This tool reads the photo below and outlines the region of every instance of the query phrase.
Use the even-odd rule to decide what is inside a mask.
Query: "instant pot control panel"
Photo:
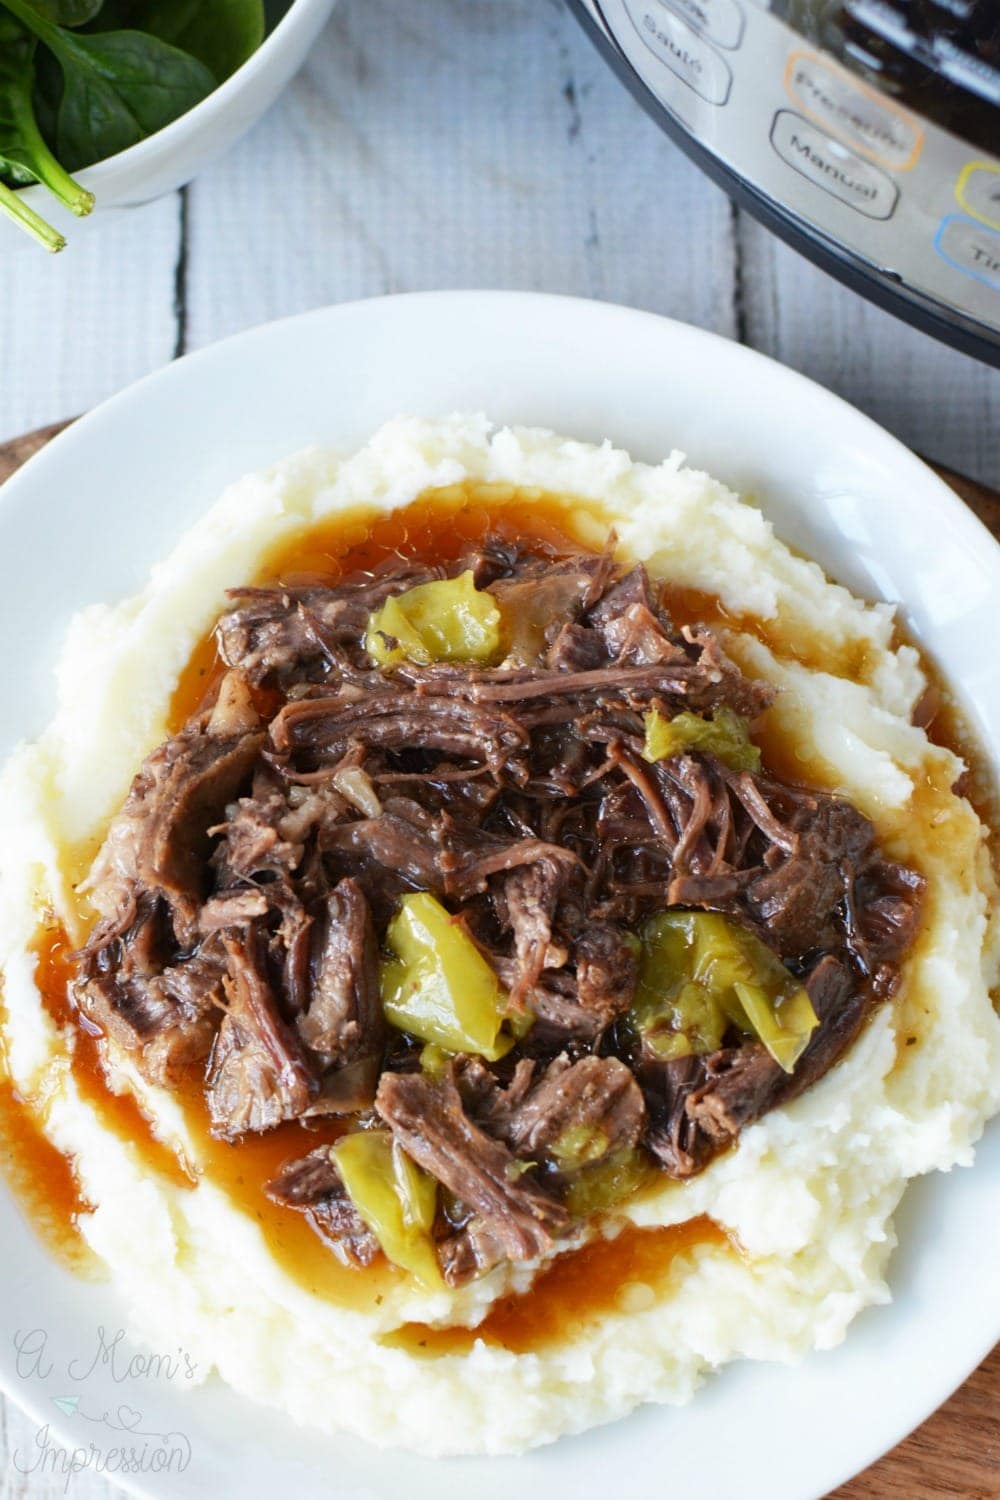
[[[757,0],[573,0],[576,7],[631,88],[691,154],[777,231],[861,291],[941,337],[989,361],[1000,363],[1000,141],[1000,98],[989,98],[1000,77],[989,64],[979,70],[979,118],[987,122],[974,145],[846,68],[831,52],[813,43]],[[889,12],[892,0],[868,0]],[[958,6],[980,0],[949,0]]]

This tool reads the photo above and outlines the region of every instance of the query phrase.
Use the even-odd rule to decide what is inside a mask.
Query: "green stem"
[[[42,143],[44,153],[39,151],[34,160],[33,167],[40,181],[68,208],[78,217],[84,217],[90,214],[95,204],[94,194],[83,187],[64,170]]]
[[[54,253],[65,248],[66,242],[64,237],[23,201],[19,194],[14,192],[0,181],[0,211],[6,214],[23,230],[34,237],[44,248]]]
[[[50,150],[38,127],[29,97],[25,94],[14,98],[14,119],[22,139],[29,148],[30,156],[26,163],[35,176],[67,207],[80,218],[88,215],[94,207],[94,195],[78,183],[61,165]]]

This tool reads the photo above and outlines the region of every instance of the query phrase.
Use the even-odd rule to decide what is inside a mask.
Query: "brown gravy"
[[[256,1221],[276,1262],[307,1291],[358,1310],[375,1307],[400,1276],[384,1259],[361,1273],[341,1265],[299,1214],[269,1202],[261,1187],[287,1159],[336,1139],[342,1127],[334,1119],[308,1127],[293,1121],[233,1147],[212,1137],[202,1091],[193,1087],[183,1106],[197,1161],[188,1164],[159,1139],[133,1096],[112,1093],[103,1070],[97,1036],[81,1025],[68,988],[74,969],[65,932],[54,922],[39,932],[36,981],[46,1009],[57,1024],[76,1028],[70,1067],[79,1092],[107,1128],[138,1151],[149,1171],[184,1189],[206,1180],[223,1191],[233,1206]],[[478,1328],[440,1330],[413,1323],[386,1340],[421,1356],[463,1352],[478,1338],[520,1354],[545,1346],[612,1310],[624,1288],[639,1282],[662,1294],[677,1257],[703,1244],[729,1245],[725,1232],[709,1218],[702,1217],[664,1228],[642,1229],[627,1225],[615,1239],[601,1239],[556,1258],[527,1292],[501,1298]],[[48,1142],[42,1120],[5,1077],[0,1082],[0,1122],[8,1177],[46,1243],[65,1263],[84,1265],[90,1255],[78,1227],[79,1216],[92,1210],[77,1184],[73,1160]]]
[[[506,541],[530,541],[562,554],[580,547],[596,549],[602,545],[608,529],[597,507],[566,496],[475,482],[467,482],[426,493],[407,507],[389,514],[355,512],[302,532],[270,549],[258,573],[255,583],[335,582],[350,573],[370,570],[396,553],[430,562],[448,562],[459,556],[463,549],[493,534]],[[677,627],[698,623],[751,632],[774,649],[798,657],[807,665],[855,676],[863,675],[867,650],[864,644],[836,652],[820,637],[799,640],[793,653],[781,620],[766,621],[727,610],[714,594],[670,584],[662,588],[662,601]],[[168,725],[173,733],[212,696],[224,669],[217,652],[214,634],[210,632],[198,645],[178,683],[171,705]]]
[[[340,516],[282,541],[266,555],[254,583],[335,582],[351,572],[369,570],[397,552],[423,560],[448,561],[488,535],[546,545],[558,553],[581,547],[600,548],[608,530],[598,507],[567,496],[470,481],[425,493],[404,509],[387,514],[358,512]],[[699,623],[752,634],[771,648],[812,668],[863,680],[868,668],[868,649],[863,642],[835,651],[819,636],[792,640],[781,619],[767,620],[726,610],[716,595],[668,583],[662,590],[663,603],[677,627]],[[921,652],[921,661],[931,687],[934,715],[925,727],[932,742],[952,750],[971,768],[962,788],[986,827],[997,826],[997,798],[985,756],[977,749],[951,698],[941,673]],[[178,682],[171,704],[168,726],[173,733],[214,694],[224,670],[212,632],[200,641]],[[816,768],[802,761],[780,733],[768,728],[766,720],[757,736],[767,763],[776,774],[794,783],[807,783],[816,777]],[[895,644],[915,644],[900,627]]]
[[[478,1339],[516,1354],[532,1352],[569,1337],[613,1310],[626,1311],[629,1289],[643,1286],[659,1297],[666,1293],[677,1258],[702,1246],[731,1247],[730,1238],[711,1218],[700,1216],[675,1225],[653,1228],[626,1225],[614,1239],[597,1239],[552,1261],[537,1277],[528,1291],[499,1298],[481,1324],[473,1328],[436,1328],[420,1323],[406,1324],[381,1342],[424,1358],[466,1353]]]
[[[147,1169],[176,1187],[189,1189],[203,1179],[221,1189],[235,1206],[256,1221],[276,1261],[305,1289],[334,1300],[364,1307],[378,1300],[397,1274],[386,1263],[362,1277],[339,1263],[300,1215],[270,1202],[262,1188],[286,1160],[337,1138],[341,1128],[335,1120],[318,1123],[312,1128],[292,1121],[263,1136],[251,1137],[234,1147],[212,1137],[202,1089],[194,1085],[181,1102],[195,1157],[190,1163],[159,1138],[133,1095],[112,1092],[103,1069],[98,1035],[81,1023],[69,989],[74,972],[70,943],[62,929],[54,922],[39,933],[36,980],[45,1008],[57,1024],[74,1029],[74,1043],[69,1063],[78,1091],[106,1128],[138,1151]],[[68,1203],[59,1186],[66,1174],[73,1178],[72,1163],[47,1142],[28,1105],[23,1102],[10,1119],[0,1121],[4,1136],[20,1143],[45,1170],[39,1173],[39,1200],[48,1200],[47,1180],[52,1182],[52,1202]],[[75,1201],[59,1217],[68,1227],[87,1206]],[[48,1148],[47,1165],[41,1162],[40,1138]]]
[[[70,984],[75,973],[72,946],[62,926],[53,921],[40,930],[35,943],[37,958],[36,981],[44,1007],[56,1025],[72,1032],[73,1040],[70,1068],[81,1097],[96,1111],[104,1128],[139,1151],[151,1170],[182,1186],[190,1186],[194,1180],[190,1172],[155,1134],[152,1124],[131,1093],[115,1093],[108,1087],[102,1066],[98,1035],[88,1026],[82,1025],[71,996]]]
[[[358,1308],[377,1306],[400,1275],[383,1260],[362,1274],[341,1265],[300,1215],[270,1203],[261,1188],[284,1162],[338,1136],[335,1120],[307,1126],[294,1122],[234,1147],[213,1139],[201,1090],[195,1083],[182,1103],[196,1161],[188,1164],[158,1138],[134,1097],[111,1091],[101,1065],[98,1039],[81,1026],[70,994],[72,944],[60,927],[49,924],[38,936],[38,985],[52,1019],[75,1032],[69,1063],[80,1091],[106,1127],[140,1153],[149,1169],[183,1190],[202,1180],[213,1184],[258,1225],[275,1260],[306,1289],[331,1300]],[[353,571],[369,569],[397,551],[419,558],[447,561],[489,534],[548,545],[558,554],[578,546],[600,547],[606,527],[597,508],[566,498],[502,486],[464,484],[426,494],[401,512],[342,516],[277,545],[266,558],[255,582],[333,581]],[[610,1311],[627,1284],[642,1283],[663,1294],[676,1258],[702,1244],[727,1245],[725,1233],[710,1219],[699,1218],[674,1227],[642,1230],[628,1225],[614,1240],[599,1240],[555,1259],[527,1293],[502,1299],[477,1329],[440,1330],[409,1324],[390,1341],[424,1356],[464,1351],[477,1337],[520,1353],[539,1347]],[[0,1058],[0,1129],[6,1173],[49,1246],[77,1264],[85,1247],[75,1225],[90,1207],[79,1193],[72,1161],[47,1142],[41,1113],[13,1089]],[[789,650],[779,623],[731,615],[710,594],[668,586],[663,599],[676,624],[706,623],[753,632],[768,644]],[[224,670],[211,633],[200,642],[180,678],[171,705],[168,727],[174,732],[213,695]],[[962,725],[946,708],[935,716],[928,733],[974,765],[978,785],[991,786],[984,761],[970,754]],[[796,764],[780,737],[765,730],[761,741],[768,764],[790,780],[808,780],[810,769]],[[807,641],[802,660],[836,670],[830,659],[818,660]],[[863,675],[862,657],[838,664],[841,670]],[[994,805],[983,797],[981,816]]]
[[[58,1149],[46,1136],[44,1113],[22,1095],[11,1080],[2,1046],[2,1029],[6,1024],[6,1013],[0,1005],[0,1160],[4,1177],[43,1243],[56,1258],[77,1272],[93,1274],[98,1267],[80,1231],[79,1218],[93,1209],[80,1190],[73,1159]]]
[[[276,545],[266,556],[254,582],[293,584],[311,582],[333,583],[350,573],[368,571],[398,552],[421,561],[450,562],[465,549],[492,534],[506,541],[528,540],[562,554],[582,546],[600,546],[599,515],[581,502],[533,491],[520,491],[515,498],[510,487],[466,483],[428,492],[403,509],[389,514],[357,512],[338,516]],[[173,733],[214,694],[224,669],[216,648],[214,632],[202,639],[180,678],[172,700],[168,723]]]

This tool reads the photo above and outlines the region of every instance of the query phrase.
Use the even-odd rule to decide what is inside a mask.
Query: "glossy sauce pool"
[[[74,1162],[50,1141],[45,1131],[44,1111],[31,1103],[17,1089],[10,1076],[5,1055],[0,1046],[0,1159],[5,1179],[45,1247],[66,1266],[82,1274],[97,1274],[99,1267],[79,1229],[80,1218],[92,1210],[77,1182]],[[6,1025],[6,1014],[0,1006],[0,1029]]]
[[[67,936],[56,923],[39,933],[36,980],[44,1006],[56,1024],[73,1028],[74,1044],[70,1061],[71,1074],[83,1101],[95,1111],[104,1129],[132,1146],[148,1171],[181,1190],[189,1190],[205,1179],[224,1191],[234,1206],[256,1221],[275,1259],[307,1290],[336,1301],[364,1308],[383,1295],[396,1274],[388,1265],[376,1266],[364,1277],[341,1265],[314,1233],[303,1216],[271,1203],[261,1188],[287,1160],[337,1138],[341,1128],[335,1121],[319,1122],[314,1129],[293,1121],[233,1147],[213,1138],[201,1089],[194,1087],[180,1100],[193,1149],[190,1161],[160,1140],[132,1093],[118,1094],[109,1089],[102,1066],[99,1036],[82,1024],[69,990],[75,969]],[[36,1200],[47,1202],[49,1182],[52,1187],[51,1199],[63,1205],[47,1242],[74,1254],[81,1241],[76,1221],[85,1209],[76,1186],[73,1165],[47,1142],[39,1114],[25,1101],[18,1102],[4,1123],[4,1136],[21,1143],[20,1149],[42,1167]],[[73,1183],[73,1198],[68,1194],[67,1179]]]
[[[473,1328],[437,1328],[418,1323],[407,1324],[380,1342],[424,1358],[466,1353],[477,1340],[518,1354],[532,1352],[574,1336],[605,1314],[638,1310],[667,1294],[679,1260],[701,1247],[734,1248],[728,1235],[709,1217],[700,1216],[675,1225],[643,1229],[627,1223],[614,1238],[599,1239],[557,1258],[541,1271],[528,1292],[499,1298],[481,1323]]]
[[[48,926],[38,935],[38,985],[52,1019],[75,1033],[70,1063],[79,1092],[110,1132],[129,1143],[148,1169],[184,1192],[203,1179],[222,1189],[235,1207],[257,1222],[275,1260],[306,1289],[338,1303],[363,1309],[381,1301],[399,1275],[383,1261],[362,1273],[342,1266],[298,1213],[271,1204],[261,1188],[286,1160],[335,1139],[341,1128],[334,1120],[308,1127],[294,1122],[234,1146],[212,1138],[201,1088],[193,1087],[182,1103],[194,1160],[185,1161],[159,1139],[133,1096],[112,1093],[101,1068],[98,1040],[81,1026],[68,988],[73,972],[69,941],[58,926]],[[557,554],[581,546],[599,549],[606,529],[598,510],[571,499],[495,486],[466,484],[436,491],[394,514],[340,516],[273,549],[253,582],[334,582],[348,573],[367,570],[396,553],[422,560],[447,562],[488,535],[542,545]],[[537,1348],[619,1305],[624,1290],[636,1285],[666,1294],[675,1260],[701,1245],[726,1246],[726,1235],[711,1220],[700,1218],[670,1228],[638,1229],[633,1226],[555,1259],[526,1294],[501,1299],[478,1329],[435,1330],[412,1324],[391,1337],[397,1344],[423,1356],[462,1351],[477,1337],[520,1353]],[[84,1246],[76,1225],[88,1206],[79,1193],[72,1161],[47,1142],[41,1111],[18,1095],[0,1072],[0,1124],[8,1176],[48,1244],[74,1264],[80,1264]],[[710,595],[667,587],[663,599],[676,625],[703,623],[752,631],[771,645],[789,649],[778,624],[730,615]],[[172,733],[213,696],[224,669],[211,634],[196,648],[172,698],[169,727]],[[809,665],[862,677],[864,658],[833,660],[825,642],[800,640],[796,654]],[[774,734],[762,736],[766,764],[790,780],[802,779],[800,769]],[[956,722],[941,714],[930,727],[931,736],[970,759]]]

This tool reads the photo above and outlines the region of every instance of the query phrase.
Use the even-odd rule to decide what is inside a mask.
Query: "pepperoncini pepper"
[[[733,1025],[744,1035],[758,1038],[786,1072],[791,1072],[819,1022],[806,990],[762,940],[718,913],[666,911],[648,921],[643,930],[639,978],[630,1020],[647,1051],[663,1060],[717,1051],[727,1030]]]
[[[471,1052],[493,1062],[510,1050],[516,1038],[503,1029],[506,1018],[506,999],[494,973],[461,926],[441,904],[427,892],[404,896],[387,930],[387,944],[393,956],[382,963],[380,978],[383,1009],[390,1024],[450,1053]]]
[[[444,661],[485,663],[495,658],[501,650],[500,609],[490,593],[476,589],[471,569],[453,578],[418,585],[390,598],[370,616],[365,639],[365,650],[379,666],[390,666],[406,660],[422,664]]]
[[[760,749],[750,741],[747,720],[725,706],[720,706],[707,720],[686,710],[669,719],[654,708],[644,715],[645,735],[643,758],[652,762],[691,750],[710,752],[733,770],[759,770],[761,761]]]
[[[638,1149],[623,1149],[600,1161],[585,1167],[570,1180],[564,1195],[564,1203],[573,1217],[585,1219],[596,1213],[606,1211],[631,1196],[653,1176],[656,1170]]]
[[[410,1159],[387,1130],[362,1131],[342,1137],[332,1148],[333,1157],[351,1202],[392,1263],[409,1272],[426,1287],[435,1289],[444,1285],[430,1235],[436,1211],[437,1182]]]

